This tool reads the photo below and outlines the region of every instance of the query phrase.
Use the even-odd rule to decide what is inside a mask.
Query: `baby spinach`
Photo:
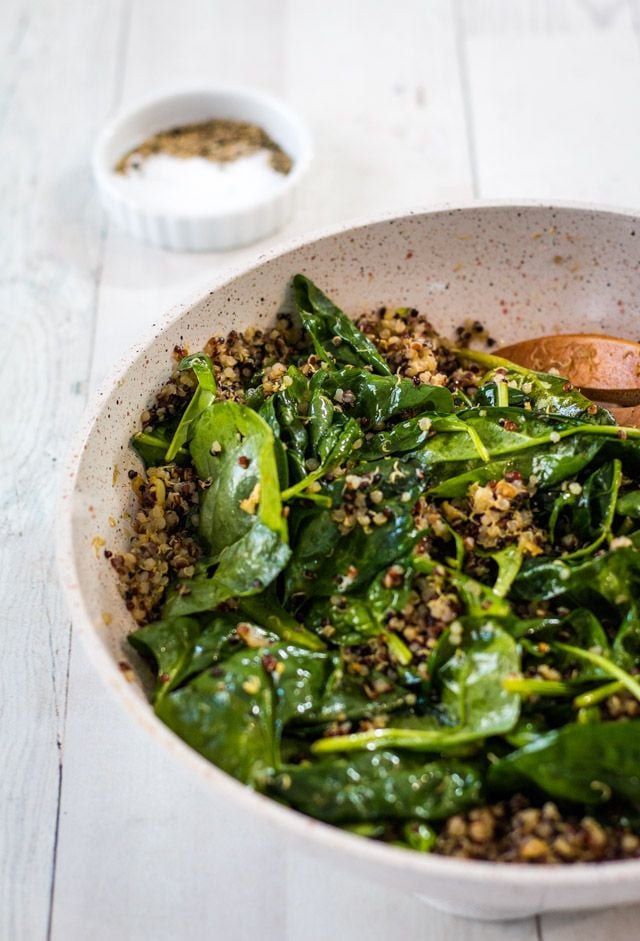
[[[324,457],[317,469],[307,474],[295,484],[281,493],[281,500],[286,501],[308,489],[310,485],[336,467],[344,463],[352,453],[355,442],[361,439],[361,428],[355,420],[349,419],[342,428],[338,437],[330,451]]]
[[[623,494],[618,497],[616,505],[616,511],[619,515],[628,516],[635,520],[640,519],[640,491],[635,490]]]
[[[375,346],[331,300],[305,276],[298,274],[293,278],[293,294],[297,309],[303,324],[310,336],[316,353],[320,358],[330,363],[369,366],[379,375],[389,375],[391,371],[388,365]]]
[[[555,798],[590,805],[603,803],[615,796],[628,800],[636,806],[640,805],[640,720],[626,722],[587,724],[570,724],[537,737],[522,748],[507,755],[490,766],[488,776],[488,785],[504,794],[533,785]]]
[[[640,662],[640,616],[636,602],[634,600],[625,616],[613,642],[612,653],[614,661],[627,670],[635,670]]]
[[[407,412],[437,412],[445,415],[453,410],[453,396],[446,388],[425,384],[415,385],[411,380],[393,376],[378,376],[363,368],[345,367],[338,370],[317,371],[310,385],[314,392],[321,389],[328,398],[344,402],[344,392],[350,392],[353,397],[352,405],[345,406],[352,417],[365,418],[371,427],[375,427]]]
[[[196,422],[190,448],[193,461],[199,477],[208,484],[201,502],[199,531],[214,556],[240,539],[258,522],[279,535],[284,544],[287,540],[287,526],[282,514],[279,481],[274,451],[274,437],[271,428],[258,414],[245,406],[225,400],[209,406],[200,416]]]
[[[214,663],[236,633],[238,618],[230,615],[216,615],[203,625],[194,617],[182,617],[154,622],[130,634],[128,640],[140,653],[157,666],[158,683],[155,695],[156,701],[187,678],[202,671]]]
[[[331,519],[323,509],[312,515],[298,536],[291,560],[285,572],[285,591],[287,599],[332,595],[343,586],[345,591],[355,591],[368,585],[379,572],[411,549],[417,536],[410,510],[405,503],[398,500],[387,503],[388,519],[381,526],[374,525],[367,531],[358,524],[345,534],[341,532],[339,523]]]
[[[201,352],[183,358],[178,367],[180,371],[192,369],[197,381],[197,387],[187,407],[183,413],[166,453],[165,457],[166,463],[174,460],[178,452],[187,442],[191,432],[193,424],[200,414],[214,401],[217,389],[213,365],[209,357]]]
[[[169,593],[162,616],[171,618],[199,612],[215,610],[219,605],[231,598],[242,598],[259,593],[273,581],[283,569],[290,556],[290,549],[282,540],[281,535],[268,527],[258,520],[244,535],[221,551],[217,565],[211,574],[207,572],[185,580]]]
[[[487,367],[484,383],[493,387],[487,394],[483,386],[480,391],[480,402],[493,401],[498,397],[495,393],[496,387],[505,387],[508,391],[510,401],[515,400],[518,404],[528,402],[534,411],[568,417],[584,419],[600,424],[615,424],[611,414],[605,409],[597,407],[565,378],[554,374],[538,372],[517,365],[508,360],[491,354],[466,349],[458,351],[462,358]]]
[[[526,561],[513,583],[512,594],[514,598],[525,600],[555,600],[569,603],[574,606],[592,607],[595,613],[611,614],[618,610],[627,612],[640,582],[640,556],[634,546],[615,549],[586,560],[568,561],[543,557]]]
[[[480,802],[482,791],[481,775],[472,765],[444,760],[426,763],[388,751],[352,756],[348,759],[315,762],[307,766],[288,766],[267,783],[267,791],[307,814],[332,823],[341,823],[382,819],[411,820],[440,820]]]
[[[163,466],[166,462],[166,453],[171,440],[171,432],[169,426],[158,426],[152,430],[138,432],[131,437],[131,445],[141,458],[146,468],[151,467]],[[174,459],[177,464],[183,465],[187,463],[189,459],[188,451],[184,448],[179,448],[175,454]]]
[[[156,705],[156,713],[172,730],[208,759],[233,776],[246,783],[252,783],[258,774],[276,766],[277,756],[273,709],[272,687],[264,673],[261,651],[239,651],[222,664],[215,672],[208,670],[201,673],[187,684],[164,696]]]
[[[218,402],[208,407],[196,422],[191,445],[191,453],[198,474],[208,485],[201,500],[199,531],[209,550],[215,569],[182,583],[166,605],[165,616],[173,617],[213,609],[229,598],[256,594],[268,586],[283,568],[290,556],[286,520],[283,516],[273,434],[267,423],[251,409],[233,402]]]
[[[490,354],[451,351],[436,337],[426,342],[449,386],[425,384],[385,355],[384,331],[363,332],[305,276],[297,275],[292,287],[299,320],[275,355],[267,343],[256,374],[244,377],[236,400],[217,398],[215,365],[202,353],[185,358],[178,368],[192,370],[197,384],[182,410],[134,435],[132,443],[147,465],[170,466],[163,533],[161,504],[134,480],[141,502],[135,548],[145,560],[158,560],[160,573],[180,571],[188,555],[190,577],[173,577],[163,603],[128,640],[158,674],[153,699],[157,715],[194,748],[236,778],[312,816],[360,833],[428,853],[439,846],[440,821],[484,802],[524,792],[534,804],[550,799],[577,805],[576,814],[597,808],[606,823],[620,810],[640,818],[640,719],[631,718],[640,689],[640,430],[621,428],[562,377],[525,370]],[[473,508],[477,484],[488,485],[494,495],[485,518]],[[181,499],[192,494],[194,469],[200,494],[197,512]],[[401,344],[411,343],[413,311],[401,326]],[[455,367],[475,362],[461,385]],[[531,527],[538,530],[535,545],[521,538]],[[128,558],[114,560],[130,579]],[[503,477],[516,489],[497,486]]]
[[[520,669],[518,646],[507,632],[491,622],[478,624],[473,619],[463,620],[459,626],[463,631],[459,642],[453,643],[451,629],[443,635],[431,658],[430,665],[434,688],[438,693],[437,724],[432,716],[394,719],[387,728],[317,740],[312,747],[314,754],[325,755],[335,752],[369,750],[381,748],[398,748],[422,752],[438,752],[467,744],[492,735],[504,734],[510,731],[518,720],[520,709],[520,697],[504,688],[502,680]]]

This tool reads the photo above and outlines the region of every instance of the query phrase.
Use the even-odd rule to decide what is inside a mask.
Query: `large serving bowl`
[[[296,271],[308,275],[345,310],[354,314],[381,306],[416,306],[446,335],[468,316],[482,321],[500,344],[552,332],[607,332],[636,340],[640,332],[640,220],[629,213],[570,207],[478,205],[407,215],[340,230],[270,254],[192,303],[176,309],[147,344],[136,349],[97,401],[72,457],[70,480],[62,500],[59,544],[62,575],[75,625],[97,669],[132,718],[144,726],[157,743],[204,780],[217,804],[225,803],[229,815],[250,815],[268,838],[275,828],[293,844],[300,841],[325,864],[364,874],[400,890],[423,895],[439,907],[473,917],[512,918],[549,910],[585,909],[640,900],[640,861],[539,867],[458,860],[396,848],[361,838],[308,818],[248,789],[202,758],[155,718],[145,693],[146,669],[125,641],[133,623],[119,595],[114,572],[99,550],[102,539],[115,552],[126,547],[133,500],[126,471],[140,465],[128,442],[139,415],[171,371],[171,354],[176,343],[198,351],[211,335],[273,322],[277,311],[290,303],[286,286]]]

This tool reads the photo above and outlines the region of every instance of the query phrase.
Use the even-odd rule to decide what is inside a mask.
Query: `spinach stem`
[[[611,676],[616,678],[634,697],[640,701],[640,684],[637,680],[611,660],[591,650],[586,650],[562,643],[556,643],[554,646],[558,649],[571,654],[577,658],[591,663],[599,667]]]
[[[138,432],[133,435],[132,440],[135,444],[146,445],[150,447],[156,447],[164,452],[167,450],[167,441],[151,432]],[[184,458],[189,456],[189,452],[183,447],[179,447],[174,453],[170,460],[174,461],[177,457]],[[166,454],[163,460],[167,461]]]
[[[502,680],[502,686],[505,691],[526,696],[530,695],[545,696],[571,696],[575,690],[571,684],[566,682],[513,676],[515,677],[507,677]]]
[[[573,705],[577,708],[588,708],[604,700],[618,692],[625,687],[618,679],[597,688],[581,694],[576,697],[573,701]]]
[[[509,406],[509,387],[507,383],[503,381],[496,382],[497,398],[497,406],[503,408]]]
[[[429,752],[464,744],[477,739],[478,735],[455,728],[449,728],[426,730],[396,728],[376,729],[367,732],[355,733],[316,740],[311,747],[312,754],[324,754],[346,751],[374,750],[387,747]]]
[[[386,630],[383,635],[389,651],[393,658],[403,666],[407,666],[412,661],[413,656],[410,650],[398,635]]]

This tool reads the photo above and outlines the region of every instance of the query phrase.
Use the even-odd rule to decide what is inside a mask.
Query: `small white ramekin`
[[[104,206],[118,225],[134,237],[160,247],[178,251],[203,251],[235,248],[264,238],[281,228],[292,216],[296,190],[311,161],[312,153],[310,136],[304,124],[280,101],[260,91],[228,87],[182,91],[149,100],[112,120],[100,134],[93,153],[93,169]],[[258,124],[291,157],[293,165],[282,187],[252,204],[216,213],[210,211],[175,213],[154,212],[140,205],[120,188],[114,172],[115,165],[124,154],[154,134],[172,127],[215,118],[240,120]]]

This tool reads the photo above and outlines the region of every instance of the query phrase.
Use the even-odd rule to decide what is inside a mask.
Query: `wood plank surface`
[[[640,86],[640,60],[637,38],[633,31],[631,4],[617,0],[542,0],[538,2],[505,4],[500,0],[464,0],[464,26],[473,147],[477,163],[478,195],[484,198],[526,197],[547,200],[573,200],[622,206],[640,205],[640,174],[636,171],[640,145],[640,128],[637,90]]]
[[[86,159],[89,146],[112,104],[118,61],[122,3],[88,4],[75,0],[53,0],[35,3],[12,2],[1,5],[0,133],[2,140],[0,239],[0,329],[3,340],[0,377],[2,473],[0,477],[0,609],[2,613],[2,681],[0,685],[1,770],[0,777],[0,938],[13,941],[45,938],[48,928],[62,767],[70,630],[60,597],[52,551],[57,472],[72,427],[78,420],[83,406],[92,347],[92,327],[103,252],[103,228]]]
[[[10,473],[0,475],[0,598],[2,603],[4,675],[0,690],[0,939],[75,941],[281,938],[287,941],[418,939],[437,941],[579,941],[633,936],[640,907],[576,916],[551,916],[503,925],[468,922],[437,912],[419,900],[326,867],[274,839],[258,840],[250,823],[231,832],[224,807],[131,723],[101,684],[71,635],[55,580],[52,534],[56,473],[85,400],[119,356],[174,304],[203,290],[212,278],[286,238],[351,218],[473,196],[585,200],[640,205],[638,90],[640,79],[640,0],[307,0],[293,4],[280,0],[110,0],[109,4],[71,0],[6,0],[0,7],[0,132],[3,157],[0,256],[0,319],[7,352],[0,367],[2,453],[11,455]],[[317,154],[294,219],[286,230],[259,245],[228,253],[172,254],[141,246],[110,226],[100,212],[89,172],[90,147],[107,114],[156,92],[203,83],[256,85],[286,98],[310,125]]]
[[[543,0],[539,2],[506,4],[498,0],[462,0],[463,59],[466,67],[472,146],[476,167],[477,195],[484,198],[536,198],[546,200],[572,200],[622,206],[640,205],[640,176],[635,169],[640,153],[639,109],[635,89],[640,88],[640,55],[631,4],[614,0]],[[545,915],[536,920],[543,941],[588,941],[629,936],[624,929],[640,916],[640,906],[583,915]]]

